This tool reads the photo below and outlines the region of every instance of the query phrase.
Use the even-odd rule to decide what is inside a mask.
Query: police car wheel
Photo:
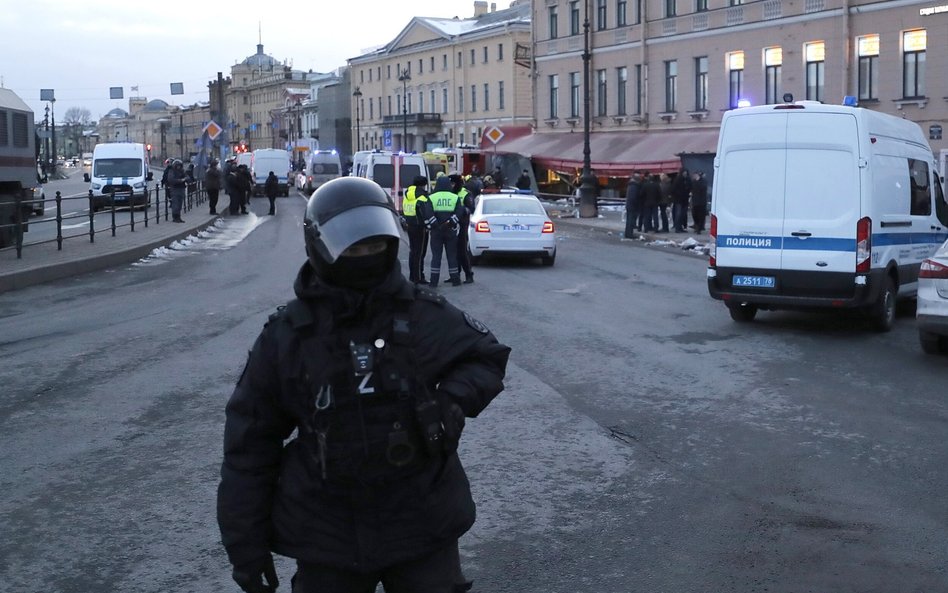
[[[549,256],[544,256],[540,259],[543,266],[553,266],[555,262],[556,255],[555,252]]]
[[[733,321],[740,322],[750,322],[754,320],[758,311],[758,307],[750,304],[737,304],[728,306],[729,313]]]
[[[937,334],[919,330],[919,339],[922,350],[927,354],[934,355],[942,354],[948,352],[948,340]]]

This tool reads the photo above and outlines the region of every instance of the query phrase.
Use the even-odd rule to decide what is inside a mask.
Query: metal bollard
[[[89,199],[89,216],[90,222],[89,227],[90,243],[94,243],[95,229],[95,212],[93,196],[93,191],[90,189],[88,193]]]
[[[57,236],[57,241],[58,251],[62,250],[63,237],[62,232],[62,199],[61,192],[57,190],[55,198],[56,204],[56,214]]]
[[[111,213],[111,228],[112,236],[115,237],[116,235],[116,221],[115,198],[115,194],[114,190],[110,193]]]
[[[134,203],[134,192],[130,192],[128,199],[128,203],[130,215],[130,231],[133,232],[135,231],[135,223],[134,210],[135,212]]]
[[[15,194],[14,202],[15,210],[15,224],[14,228],[17,259],[21,259],[22,255],[23,230],[22,213],[22,197],[19,192]]]

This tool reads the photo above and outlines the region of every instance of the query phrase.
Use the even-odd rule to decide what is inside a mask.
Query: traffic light
[[[152,148],[152,145],[150,144],[146,144],[146,151],[151,152]]]

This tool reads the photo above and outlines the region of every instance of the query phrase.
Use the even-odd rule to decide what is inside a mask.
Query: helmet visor
[[[335,263],[339,256],[350,246],[364,239],[371,237],[390,237],[398,240],[400,236],[400,227],[396,219],[396,215],[390,208],[379,205],[367,205],[340,212],[324,223],[318,226],[319,236],[316,244],[324,260],[331,264]]]

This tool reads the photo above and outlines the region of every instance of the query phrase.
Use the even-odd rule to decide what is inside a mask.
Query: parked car
[[[922,262],[919,273],[917,296],[917,323],[921,348],[928,354],[948,353],[948,240],[932,256]]]
[[[526,258],[539,258],[544,266],[554,266],[556,255],[556,236],[555,227],[538,198],[529,192],[523,193],[519,190],[501,190],[501,193],[484,193],[479,196],[470,220],[469,235],[469,250],[472,264],[478,264],[483,257],[496,255]]]

